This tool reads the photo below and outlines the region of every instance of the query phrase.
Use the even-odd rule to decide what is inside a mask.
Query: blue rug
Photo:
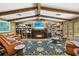
[[[44,41],[36,41],[26,42],[24,43],[26,47],[24,51],[24,55],[65,55],[66,53],[66,45],[64,41],[61,42],[56,44],[57,43],[52,43],[52,41],[46,41],[42,40]]]

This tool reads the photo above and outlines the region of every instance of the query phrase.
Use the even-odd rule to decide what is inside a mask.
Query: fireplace
[[[47,38],[49,34],[46,30],[32,30],[32,38],[40,39]]]

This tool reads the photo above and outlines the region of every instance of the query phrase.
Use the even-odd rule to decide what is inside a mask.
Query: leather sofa
[[[12,41],[7,39],[5,36],[1,35],[0,36],[0,42],[4,47],[5,51],[5,55],[12,55],[16,53],[18,51],[13,48],[16,47],[16,46],[21,44],[21,42],[16,40],[12,40]]]

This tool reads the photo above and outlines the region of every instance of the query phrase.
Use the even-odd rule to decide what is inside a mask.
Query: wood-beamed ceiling
[[[68,19],[57,17],[46,15],[42,15],[40,14],[42,9],[43,10],[54,12],[64,13],[76,15],[79,15],[79,13],[79,12],[70,11],[66,10],[59,9],[46,7],[47,6],[41,6],[41,4],[39,3],[35,3],[37,4],[33,7],[25,8],[13,10],[2,12],[0,12],[0,16],[4,16],[13,14],[18,13],[26,12],[30,11],[37,10],[36,15],[30,16],[26,17],[28,16],[24,17],[23,17],[7,20],[10,21],[19,20],[28,18],[37,17],[39,16],[42,17],[55,19],[68,20],[72,20],[72,19]],[[75,19],[78,18],[79,18],[79,16],[75,18],[73,18],[74,20]]]

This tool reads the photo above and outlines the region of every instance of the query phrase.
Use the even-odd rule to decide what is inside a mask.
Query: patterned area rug
[[[26,42],[24,43],[26,47],[25,48],[23,51],[24,53],[24,55],[60,55],[63,56],[61,55],[65,56],[66,54],[66,45],[64,41],[57,43],[53,43],[52,40],[47,41],[45,40],[41,41],[36,41]]]

